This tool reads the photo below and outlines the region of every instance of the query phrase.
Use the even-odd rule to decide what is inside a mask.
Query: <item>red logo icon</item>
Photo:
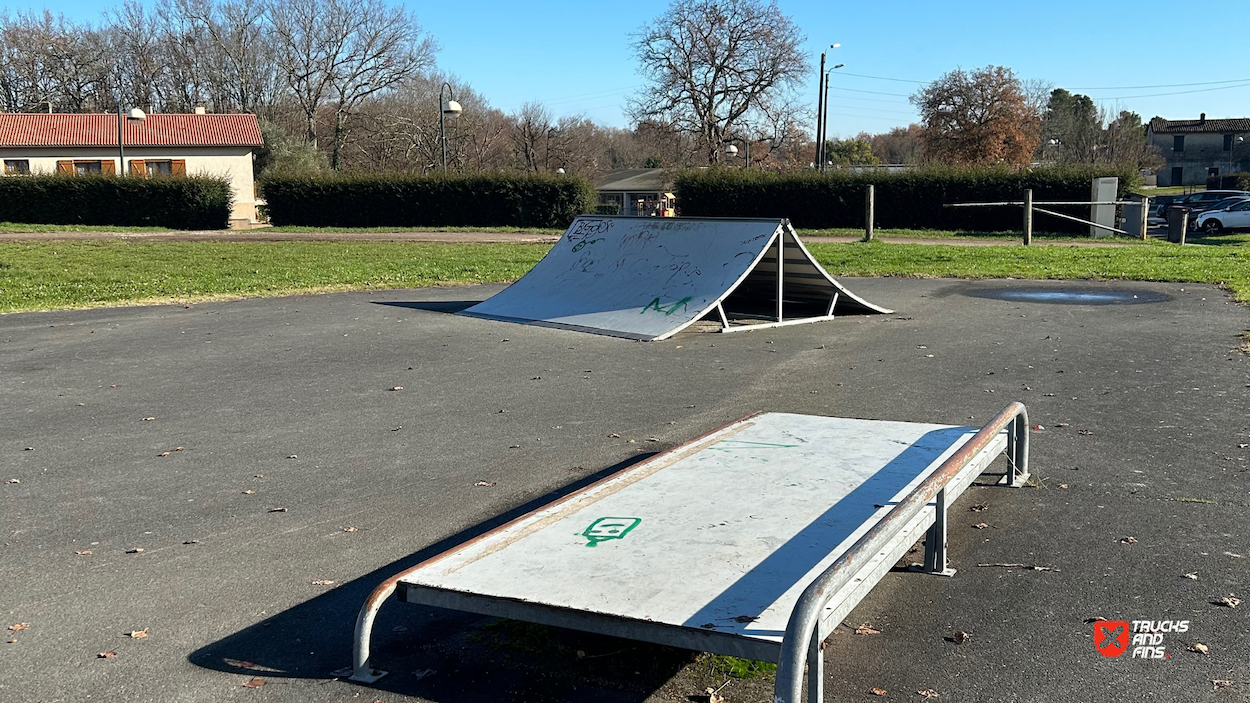
[[[1095,625],[1095,642],[1098,652],[1104,656],[1110,658],[1118,657],[1127,650],[1129,639],[1129,623],[1125,621],[1097,621]]]

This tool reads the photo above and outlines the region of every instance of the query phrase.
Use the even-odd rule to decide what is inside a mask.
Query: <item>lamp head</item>
[[[450,117],[455,117],[460,115],[463,111],[460,102],[453,100],[448,100],[443,106],[443,114]]]
[[[730,144],[725,147],[724,152],[727,156],[731,158],[736,157],[738,149],[734,144]]]
[[[147,116],[144,111],[136,107],[130,110],[127,115],[127,119],[131,121],[141,122],[145,120]]]

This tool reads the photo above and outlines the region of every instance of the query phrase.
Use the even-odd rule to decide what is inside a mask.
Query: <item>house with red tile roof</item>
[[[150,114],[141,120],[123,119],[122,136],[125,163],[121,163],[117,114],[0,113],[0,157],[5,175],[44,174],[119,174],[145,178],[202,175],[224,177],[231,185],[235,196],[231,221],[233,227],[248,227],[256,221],[256,194],[253,166],[253,152],[264,144],[256,117],[249,114]]]
[[[1203,112],[1198,119],[1172,120],[1156,117],[1147,124],[1147,141],[1159,148],[1167,164],[1158,173],[1157,186],[1186,186],[1207,184],[1218,188],[1223,178],[1234,173],[1250,170],[1250,118],[1208,118]]]

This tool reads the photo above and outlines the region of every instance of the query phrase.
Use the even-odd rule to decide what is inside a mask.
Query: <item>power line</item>
[[[1178,95],[1197,93],[1240,88],[1245,88],[1250,87],[1250,79],[1246,79],[1246,82],[1234,85],[1185,91],[1178,91],[1161,93],[1137,95],[1109,96],[1097,99],[1101,101],[1124,99],[1132,99]]]
[[[839,90],[851,92],[899,97],[909,98],[911,95],[876,91],[872,91],[846,88],[838,86],[830,86],[830,90]]]
[[[839,71],[836,75],[843,76],[849,76],[879,80],[919,84],[923,85],[929,83],[929,81],[923,81],[875,76],[863,74],[859,74]]]
[[[1208,85],[1214,85],[1232,83],[1240,83],[1250,80],[1250,78],[1205,82],[1170,84],[1166,84],[1135,86],[1086,87],[1071,88],[1070,90],[1110,90],[1133,89],[1131,90],[1177,87],[1186,87]]]

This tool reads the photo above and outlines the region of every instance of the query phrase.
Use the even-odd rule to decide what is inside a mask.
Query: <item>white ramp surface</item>
[[[657,340],[669,337],[712,312],[718,311],[727,331],[731,326],[724,311],[764,317],[777,325],[784,316],[798,322],[832,318],[835,306],[866,312],[891,312],[851,295],[815,262],[785,220],[597,217],[584,216],[576,219],[555,246],[529,273],[497,295],[460,313],[468,316],[565,328],[644,340]]]
[[[738,423],[644,467],[627,471],[567,501],[537,512],[497,532],[433,560],[401,578],[401,588],[472,594],[780,643],[799,593],[887,512],[973,436],[978,428],[769,413]],[[987,462],[1006,442],[1001,438],[986,454]],[[410,602],[424,600],[410,589]]]

